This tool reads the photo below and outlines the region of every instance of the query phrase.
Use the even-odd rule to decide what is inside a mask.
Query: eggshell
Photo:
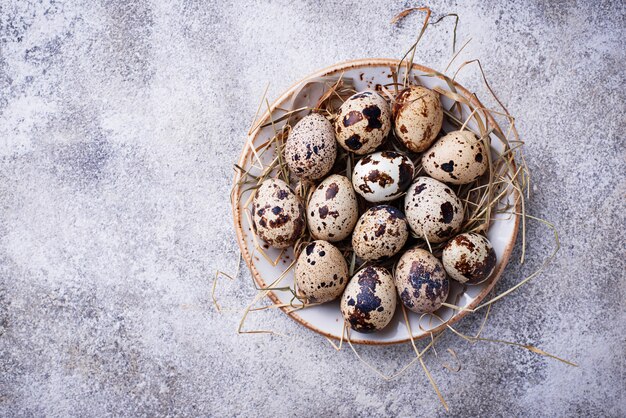
[[[396,136],[411,152],[421,152],[427,149],[435,139],[441,129],[443,120],[443,111],[439,96],[439,94],[427,88],[420,86],[411,86],[401,91],[397,96],[393,109]]]
[[[344,176],[338,175],[331,175],[324,180],[315,190],[312,194],[307,207],[307,217],[310,233],[316,239],[320,239],[334,242],[342,240],[348,237],[353,230],[358,218],[358,202],[350,180]]]
[[[464,233],[457,236],[448,242],[443,250],[442,256],[443,266],[450,277],[462,283],[467,283],[474,284],[479,283],[489,278],[496,266],[497,260],[495,251],[488,239],[481,235],[474,233]]]
[[[396,293],[392,276],[387,270],[381,267],[369,266],[359,271],[352,277],[345,290],[341,299],[340,308],[345,321],[353,330],[363,333],[371,333],[382,329],[388,325],[394,314],[396,307]]]
[[[324,303],[335,299],[341,295],[348,282],[348,267],[345,259],[340,251],[333,245],[325,241],[319,240],[309,243],[298,257],[295,267],[295,279],[297,286],[298,294],[306,299],[311,303]]]
[[[405,307],[417,313],[427,313],[436,311],[446,299],[449,292],[449,282],[441,262],[429,252],[423,249],[414,248],[405,252],[400,258],[395,268],[394,277],[396,287],[401,300]]]
[[[422,166],[427,174],[434,178],[443,182],[454,184],[465,184],[470,183],[480,177],[488,169],[488,157],[483,143],[471,131],[455,131],[449,133],[436,141],[422,156]]]
[[[364,157],[355,164],[352,177],[352,180],[355,191],[368,201],[373,202],[380,202],[393,200],[401,195],[411,183],[414,173],[414,166],[410,159],[405,155],[401,153],[393,151],[384,151],[371,154]]]
[[[407,191],[404,208],[407,220],[414,233],[421,238],[427,238],[430,243],[444,242],[458,231],[462,225],[464,213],[461,202],[452,189],[437,180],[427,177],[417,177],[414,182]]]
[[[297,123],[291,131],[285,143],[285,159],[290,170],[300,178],[311,179],[319,179],[328,173],[332,168],[336,158],[337,148],[332,124],[321,114],[313,113],[306,116]]]
[[[359,219],[352,235],[352,243],[353,249],[357,256],[364,260],[380,260],[391,256],[399,252],[406,242],[409,234],[409,230],[405,215],[395,207],[387,205],[380,205],[368,209]]]
[[[271,246],[278,248],[285,248],[293,245],[303,231],[305,225],[304,208],[298,198],[284,181],[279,179],[267,179],[260,186],[253,201],[253,226],[258,236]]]
[[[364,91],[353,95],[344,102],[339,111],[335,124],[335,132],[338,143],[345,149],[356,154],[361,155],[371,152],[381,145],[391,129],[391,112],[388,104],[382,96],[373,91]]]

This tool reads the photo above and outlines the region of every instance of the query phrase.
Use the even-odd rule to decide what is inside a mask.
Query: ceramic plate
[[[356,90],[374,89],[378,83],[382,85],[391,83],[391,74],[398,64],[396,59],[365,59],[338,64],[318,72],[297,83],[283,94],[271,107],[272,119],[276,120],[288,110],[306,106],[313,106],[324,92],[324,86],[318,82],[311,82],[320,78],[334,80],[343,73],[343,77],[353,80]],[[266,259],[256,247],[251,226],[244,206],[249,200],[251,191],[245,191],[233,207],[234,220],[241,252],[255,280],[261,288],[281,277],[280,286],[293,286],[293,269],[283,274],[295,257],[291,249],[283,253],[273,248],[263,250],[275,263]],[[448,303],[469,308],[475,308],[495,285],[507,263],[516,239],[519,217],[513,214],[498,214],[494,220],[487,235],[495,250],[498,261],[496,268],[490,279],[479,285],[463,286],[452,279]],[[310,329],[330,338],[341,339],[343,323],[338,300],[289,313],[284,309],[288,316]],[[400,308],[390,323],[383,331],[371,334],[363,334],[351,330],[350,337],[352,342],[364,344],[391,344],[409,341],[409,333]],[[427,336],[429,331],[437,331],[446,326],[439,321],[425,318],[420,319],[420,315],[409,312],[409,320],[414,339],[418,339]],[[450,89],[444,80],[436,76],[423,76],[427,74],[434,74],[434,70],[415,64],[412,73],[417,76],[420,84],[430,88],[437,86],[443,89]],[[274,130],[270,126],[253,131],[248,141],[257,147],[273,137]],[[245,145],[238,164],[245,169],[252,167],[250,174],[257,174],[261,171],[253,166],[255,162],[250,146]],[[468,313],[443,307],[435,313],[449,323],[457,321]],[[289,303],[292,297],[290,292],[274,291],[267,294],[274,303]],[[457,85],[457,91],[466,97],[477,107],[483,107],[464,87]],[[492,138],[492,151],[502,152],[502,143]],[[274,154],[273,150],[260,157],[264,164],[268,164]],[[452,105],[452,100],[442,96],[442,102],[447,109]],[[270,121],[270,115],[268,111],[259,119],[264,123]],[[512,206],[515,199],[512,191],[505,198]],[[468,126],[478,131],[473,120]],[[464,115],[469,116],[469,110],[464,106]],[[490,118],[490,126],[498,126]],[[444,121],[444,129],[449,128]],[[241,193],[237,188],[233,193]],[[235,183],[240,179],[237,174]],[[305,116],[304,111],[299,117]]]

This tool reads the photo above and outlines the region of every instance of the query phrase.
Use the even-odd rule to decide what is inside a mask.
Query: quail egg
[[[358,202],[350,180],[344,176],[338,175],[331,175],[319,184],[312,194],[307,207],[307,217],[310,233],[316,239],[320,239],[334,242],[342,240],[348,237],[353,230],[358,218]]]
[[[324,303],[335,299],[341,295],[348,282],[348,267],[345,259],[341,252],[333,245],[325,241],[318,240],[310,243],[306,246],[298,258],[295,267],[295,279],[299,295],[305,298],[311,303]]]
[[[395,290],[393,278],[387,270],[381,267],[369,266],[359,271],[352,277],[345,290],[341,299],[340,309],[345,320],[353,330],[363,333],[370,333],[383,329],[391,320],[395,312],[397,295]]]
[[[299,177],[312,180],[321,178],[330,171],[335,161],[337,150],[335,137],[332,124],[321,114],[313,113],[306,116],[297,123],[291,131],[285,143],[285,159],[290,170]]]
[[[452,189],[440,182],[429,177],[418,177],[407,191],[405,198],[405,212],[408,223],[415,234],[419,237],[427,240],[431,243],[438,243],[446,241],[460,229],[464,214],[461,202]]]
[[[371,152],[381,145],[391,129],[391,112],[388,103],[381,95],[373,91],[364,91],[353,95],[346,100],[341,107],[335,123],[335,131],[337,140],[342,147],[348,151],[361,155]]]
[[[399,252],[406,242],[408,238],[409,230],[405,215],[395,207],[387,205],[380,205],[368,209],[359,219],[355,227],[352,237],[352,243],[353,249],[358,257],[364,260],[380,260],[391,256]]]
[[[253,226],[257,234],[268,244],[276,248],[285,248],[293,245],[303,231],[305,226],[304,209],[298,198],[284,181],[279,179],[267,179],[260,186],[253,201]]]
[[[381,202],[393,200],[401,195],[411,183],[414,173],[414,166],[410,159],[405,155],[401,153],[393,151],[384,151],[371,154],[364,157],[358,161],[354,168],[352,179],[355,191],[360,194],[363,198],[370,202]]]
[[[399,93],[396,99],[393,109],[396,136],[411,152],[421,152],[427,149],[435,139],[441,129],[443,120],[443,110],[440,101],[439,94],[427,88],[420,86],[410,86]]]
[[[441,262],[429,252],[423,249],[414,248],[405,252],[400,258],[396,266],[394,274],[396,287],[401,300],[405,307],[417,313],[428,313],[436,311],[447,298],[449,291],[449,282]]]
[[[448,242],[443,250],[442,259],[444,268],[450,277],[462,283],[476,284],[486,280],[491,275],[495,268],[497,260],[495,252],[489,240],[483,236],[475,233],[464,233],[457,236]]]
[[[422,165],[426,173],[432,177],[443,182],[454,184],[465,184],[470,183],[478,178],[487,170],[488,164],[488,160],[484,144],[471,131],[455,131],[449,133],[436,141],[422,156]]]

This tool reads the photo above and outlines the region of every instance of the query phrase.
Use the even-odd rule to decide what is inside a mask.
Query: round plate
[[[271,106],[271,120],[269,111],[261,116],[259,126],[280,118],[286,111],[306,106],[313,107],[325,90],[323,82],[331,83],[341,77],[352,80],[357,90],[374,89],[377,84],[384,85],[392,82],[392,73],[398,65],[398,59],[361,59],[337,64],[315,73],[292,86]],[[265,287],[280,278],[280,283],[275,283],[273,287],[293,286],[293,269],[285,272],[294,259],[293,249],[282,251],[272,248],[257,247],[257,243],[264,245],[260,239],[255,239],[245,205],[250,203],[251,191],[243,191],[240,199],[233,201],[234,222],[242,255],[259,287]],[[494,218],[487,235],[495,250],[498,262],[494,272],[489,280],[479,285],[464,286],[452,279],[448,303],[471,309],[476,307],[495,285],[508,261],[516,239],[519,222],[518,209],[514,212],[497,214]],[[343,320],[339,307],[339,299],[325,304],[291,312],[289,307],[281,308],[288,316],[310,329],[330,338],[340,339],[343,331]],[[410,336],[400,308],[398,308],[391,322],[384,330],[371,334],[366,334],[350,331],[350,342],[364,344],[393,344],[409,341]],[[237,165],[255,175],[261,171],[250,146],[258,147],[274,136],[274,130],[270,125],[251,132]],[[407,311],[414,339],[418,339],[443,329],[445,324],[430,317],[420,319],[420,315]],[[412,77],[416,76],[419,83],[429,88],[438,87],[449,90],[448,84],[433,70],[416,64],[413,68]],[[435,313],[449,324],[457,321],[469,312],[442,307]],[[269,298],[276,304],[289,304],[292,298],[291,291],[268,291]],[[483,107],[476,97],[455,82],[458,93],[464,96],[476,107]],[[271,161],[275,150],[270,150],[260,157],[264,165]],[[492,140],[492,152],[500,152],[504,149],[500,141]],[[515,190],[502,199],[513,206],[516,201]],[[452,105],[452,100],[442,96],[442,102],[447,109]],[[487,114],[489,125],[498,128],[496,122]],[[464,117],[469,116],[470,110],[463,105]],[[473,119],[467,126],[478,131]],[[233,196],[242,192],[236,185]],[[235,177],[235,184],[240,180],[239,172]],[[276,123],[276,127],[282,127],[283,121]],[[302,112],[299,117],[303,117],[307,112]],[[404,75],[401,69],[399,79]]]

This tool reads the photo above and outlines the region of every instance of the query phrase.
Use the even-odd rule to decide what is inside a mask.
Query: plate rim
[[[502,258],[487,285],[467,307],[449,320],[422,335],[394,341],[350,340],[352,343],[366,345],[396,345],[418,340],[439,332],[462,319],[481,303],[500,279],[502,274],[508,263],[514,247],[517,241],[519,230],[521,201],[517,199],[516,207],[515,224],[513,228],[513,240],[505,247]],[[327,76],[342,71],[358,68],[387,66],[391,68],[397,67],[401,60],[390,58],[361,58],[337,63],[319,70],[299,80],[286,89],[257,120],[266,120],[270,114],[291,95],[302,82],[312,78]],[[241,225],[241,213],[235,199],[231,199],[231,205],[238,244],[241,254],[257,285],[263,288],[267,285],[255,267],[245,241],[243,229]],[[287,307],[281,307],[280,310],[292,319],[310,330],[332,340],[341,340],[336,336],[314,326],[298,315],[288,311]],[[453,80],[454,85],[475,107],[484,107],[477,97],[468,90]],[[420,64],[412,63],[412,69],[427,73],[433,73],[436,78],[443,79],[439,72]],[[244,146],[238,161],[238,166],[243,166],[250,152],[249,146]],[[234,176],[232,193],[238,193],[240,188],[237,184],[241,177],[241,173],[237,169]],[[267,295],[276,305],[281,303],[273,291],[268,291]],[[501,131],[500,127],[490,114],[486,113],[487,120],[497,129]],[[258,127],[246,137],[255,138],[262,128]],[[519,191],[514,188],[512,194],[519,196]],[[516,164],[513,160],[512,166],[515,173]]]

